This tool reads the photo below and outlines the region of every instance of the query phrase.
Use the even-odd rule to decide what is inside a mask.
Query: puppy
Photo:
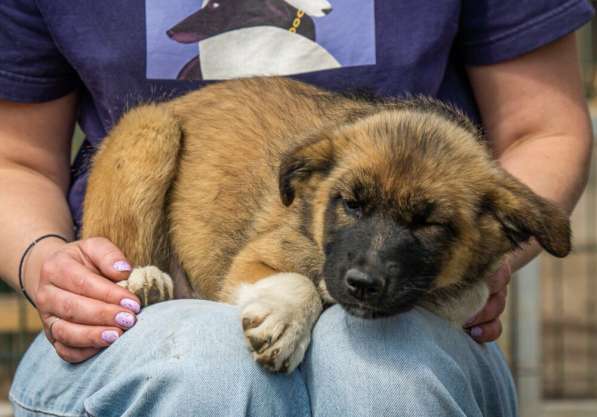
[[[322,310],[322,301],[338,302],[351,314],[367,318],[390,316],[421,304],[460,326],[485,303],[488,295],[486,280],[497,268],[503,255],[534,237],[551,255],[564,256],[571,250],[568,216],[501,169],[490,157],[476,128],[460,113],[433,100],[423,99],[371,102],[327,92],[299,82],[280,78],[256,78],[217,83],[166,103],[145,105],[128,112],[112,130],[94,159],[84,206],[83,237],[104,236],[116,243],[136,265],[153,265],[135,269],[124,285],[148,303],[184,296],[199,297],[239,305],[245,337],[255,359],[271,371],[290,372],[299,364],[309,344],[312,327]],[[167,271],[175,279],[174,291]]]

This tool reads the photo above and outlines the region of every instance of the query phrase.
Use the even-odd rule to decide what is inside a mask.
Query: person
[[[171,98],[214,81],[233,64],[236,76],[245,76],[243,62],[234,59],[233,53],[255,48],[271,64],[247,63],[251,71],[286,75],[333,90],[365,89],[380,97],[423,94],[453,103],[482,125],[494,156],[505,169],[570,213],[586,182],[592,143],[591,130],[580,82],[573,31],[592,18],[592,7],[584,0],[545,0],[522,3],[512,0],[419,1],[361,0],[325,1],[325,10],[310,16],[283,0],[263,2],[252,0],[242,13],[234,0],[204,1],[201,10],[195,0],[106,2],[54,0],[4,0],[0,5],[0,44],[4,55],[0,63],[0,234],[0,276],[18,290],[21,259],[23,288],[37,307],[46,333],[35,340],[20,364],[10,394],[16,416],[122,416],[126,415],[285,416],[393,415],[416,416],[516,416],[515,393],[509,371],[494,341],[502,331],[499,316],[503,312],[510,274],[538,253],[537,244],[529,245],[511,255],[492,280],[492,294],[485,308],[466,324],[468,335],[422,309],[386,319],[366,321],[349,316],[338,305],[326,310],[314,328],[312,344],[301,367],[290,375],[272,375],[253,363],[243,344],[236,308],[201,300],[178,300],[140,309],[138,298],[114,283],[127,278],[131,266],[123,253],[103,237],[77,240],[87,168],[93,151],[124,112],[136,103]],[[334,59],[333,68],[310,70],[299,62],[308,51],[324,48]],[[73,126],[77,120],[86,136],[71,173],[69,155]],[[199,15],[212,32],[206,35],[203,26],[188,26],[186,17]],[[283,48],[276,37],[289,21],[293,38],[285,34]],[[288,20],[269,27],[273,11]],[[285,59],[282,72],[276,73],[276,59]],[[317,1],[301,0],[316,8]],[[297,60],[295,68],[285,60]]]

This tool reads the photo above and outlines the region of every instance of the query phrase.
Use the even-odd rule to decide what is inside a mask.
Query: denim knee
[[[323,314],[314,329],[312,345],[301,368],[308,387],[313,416],[362,416],[366,415],[403,416],[512,416],[516,414],[514,390],[509,372],[496,346],[480,346],[460,329],[421,308],[387,319],[367,320],[349,316],[340,306],[334,306]]]
[[[156,416],[183,416],[194,415],[217,416],[310,416],[307,390],[299,372],[290,376],[271,374],[255,364],[244,344],[238,310],[232,306],[197,300],[179,300],[148,307],[138,317],[138,323],[101,354],[80,365],[65,365],[56,355],[49,363],[31,358],[38,365],[29,370],[25,362],[20,370],[21,375],[13,388],[13,401],[24,409],[52,412],[58,415],[125,416],[129,415]],[[26,396],[22,394],[23,382],[31,372],[44,375],[33,387],[28,387]]]

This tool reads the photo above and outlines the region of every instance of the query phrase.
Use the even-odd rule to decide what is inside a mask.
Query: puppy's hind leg
[[[174,298],[174,293],[173,282],[169,275],[163,272],[158,268],[154,266],[147,266],[134,268],[127,280],[118,282],[119,285],[127,289],[136,295],[140,300],[143,306],[157,303],[162,301],[166,301]]]
[[[169,249],[166,210],[167,197],[178,166],[178,158],[182,137],[182,129],[176,117],[163,105],[145,105],[129,111],[118,123],[103,142],[94,158],[84,202],[82,237],[105,236],[122,250],[127,258],[136,265],[156,265],[166,271],[168,267]]]

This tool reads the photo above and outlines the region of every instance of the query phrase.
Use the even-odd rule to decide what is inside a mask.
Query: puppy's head
[[[328,293],[351,313],[365,317],[387,316],[409,309],[434,290],[471,284],[491,273],[502,256],[534,237],[549,253],[561,257],[570,252],[570,230],[568,218],[561,210],[538,196],[492,161],[475,128],[460,114],[437,103],[421,100],[386,106],[386,109],[313,135],[284,158],[280,171],[280,192],[283,203],[289,207],[297,199],[312,210],[304,219],[325,254],[324,277]]]

